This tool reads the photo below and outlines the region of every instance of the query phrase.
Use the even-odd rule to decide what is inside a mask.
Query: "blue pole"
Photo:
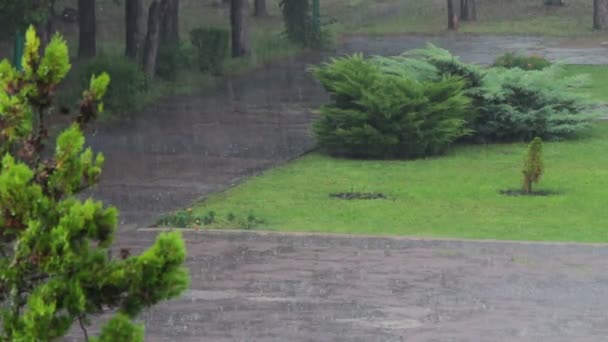
[[[313,28],[316,32],[320,32],[320,0],[312,0],[312,12]]]
[[[25,41],[25,33],[21,30],[17,30],[15,33],[13,53],[13,64],[18,71],[23,69],[22,63],[22,59],[24,51]]]

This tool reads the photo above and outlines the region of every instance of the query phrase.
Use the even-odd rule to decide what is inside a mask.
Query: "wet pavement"
[[[116,205],[121,211],[122,229],[152,224],[165,213],[185,207],[198,199],[231,186],[247,177],[301,155],[314,147],[310,126],[314,109],[327,100],[327,96],[318,84],[312,80],[307,70],[309,65],[323,61],[332,56],[356,52],[384,55],[395,55],[414,48],[423,47],[428,42],[447,48],[466,61],[487,64],[504,51],[521,50],[543,54],[554,60],[576,63],[608,63],[608,49],[603,47],[565,48],[558,41],[532,37],[472,35],[438,36],[412,36],[405,35],[384,38],[350,37],[333,50],[318,54],[307,54],[240,76],[229,78],[213,89],[203,90],[190,95],[166,99],[133,116],[134,120],[101,128],[89,140],[95,150],[103,152],[107,158],[101,183],[94,196]]]
[[[366,341],[604,341],[608,333],[608,262],[608,247],[596,246],[460,241],[429,241],[392,238],[292,234],[288,235],[247,232],[186,232],[189,256],[187,262],[193,280],[190,288],[182,298],[153,307],[142,316],[147,332],[146,341]],[[127,247],[136,252],[152,244],[155,232],[128,229],[149,224],[165,212],[185,207],[197,199],[227,188],[251,175],[305,153],[314,146],[310,129],[314,109],[328,99],[323,90],[307,75],[307,66],[335,55],[360,51],[370,54],[392,55],[425,45],[428,40],[449,49],[466,61],[486,64],[505,51],[522,49],[567,62],[608,64],[607,48],[566,49],[557,42],[532,37],[484,36],[402,36],[377,39],[351,37],[338,48],[319,55],[305,55],[242,76],[230,78],[216,88],[163,101],[134,117],[130,123],[101,128],[90,140],[95,149],[104,152],[107,158],[103,179],[95,195],[121,208],[123,222],[116,249]],[[83,340],[76,328],[72,340]]]
[[[142,315],[146,325],[146,342],[201,341],[217,342],[240,341],[282,342],[319,341],[489,341],[605,341],[608,334],[608,262],[608,246],[597,246],[494,242],[411,240],[398,238],[357,237],[313,235],[202,232],[186,234],[189,254],[187,263],[192,279],[190,290],[180,299],[159,304]],[[140,232],[123,235],[119,246],[137,249],[150,244],[156,232]]]

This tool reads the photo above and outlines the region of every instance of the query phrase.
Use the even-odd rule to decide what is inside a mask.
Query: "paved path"
[[[350,38],[334,50],[317,55],[306,55],[241,76],[228,79],[216,88],[163,101],[139,114],[130,122],[102,128],[89,139],[95,149],[104,152],[107,161],[101,184],[95,195],[117,206],[121,211],[122,225],[149,225],[164,213],[187,206],[197,199],[214,192],[220,191],[251,175],[300,155],[314,146],[310,130],[312,111],[327,100],[327,96],[320,86],[312,80],[307,72],[308,65],[325,60],[330,56],[361,51],[370,54],[394,55],[410,49],[422,47],[429,41],[449,49],[466,61],[488,64],[504,51],[513,50],[535,51],[557,60],[585,63],[608,63],[608,50],[604,48],[567,49],[560,46],[558,42],[528,37],[458,35],[454,36],[402,36],[372,39],[357,37]]]
[[[492,341],[605,341],[608,334],[608,247],[596,246],[527,244],[491,242],[427,241],[388,238],[205,232],[186,234],[189,253],[188,264],[192,278],[191,288],[183,298],[159,305],[144,314],[148,341],[221,342],[234,341],[289,342],[312,341],[437,341]],[[155,232],[123,234],[120,246],[136,249],[149,244]]]

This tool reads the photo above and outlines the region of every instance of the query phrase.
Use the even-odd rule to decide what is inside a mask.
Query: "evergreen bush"
[[[100,54],[100,55],[88,61],[76,70],[77,74],[77,89],[87,88],[91,75],[97,75],[103,72],[107,72],[112,75],[113,82],[109,85],[104,100],[105,106],[107,110],[115,114],[127,113],[138,110],[148,90],[148,82],[145,73],[140,65],[121,55],[115,54]],[[80,94],[71,94],[72,96],[76,97]]]
[[[197,50],[197,60],[199,68],[203,72],[211,72],[219,75],[222,71],[222,66],[228,55],[228,51],[230,38],[230,34],[228,30],[219,28],[197,28],[190,32],[191,43],[194,45]]]
[[[56,88],[70,70],[67,44],[57,34],[46,48],[43,55],[39,55],[40,41],[31,27],[27,32],[23,72],[17,71],[6,60],[0,63],[0,320],[0,341],[59,341],[77,321],[84,331],[96,315],[104,313],[113,315],[94,341],[143,341],[143,327],[133,322],[142,310],[160,301],[177,296],[188,287],[188,277],[183,265],[186,255],[184,243],[178,233],[160,234],[151,248],[139,255],[128,256],[129,250],[114,258],[108,254],[117,229],[117,210],[93,199],[81,200],[77,194],[98,183],[104,158],[85,146],[83,131],[103,107],[101,102],[111,80],[107,73],[92,77],[83,96],[75,123],[59,135],[54,145],[54,151],[47,151],[47,118],[54,113],[52,106]]]
[[[332,103],[321,108],[321,117],[315,122],[314,129],[319,145],[333,155],[363,158],[418,158],[442,153],[457,139],[469,133],[465,126],[470,101],[463,93],[464,81],[457,77],[447,76],[437,80],[418,80],[406,75],[419,73],[420,69],[405,61],[399,69],[399,59],[391,60],[378,58],[366,59],[359,55],[335,59],[323,66],[313,68],[314,75],[332,95]]]
[[[551,66],[551,62],[545,58],[541,56],[537,55],[520,55],[513,52],[507,52],[497,58],[494,64],[495,67],[514,68],[519,68],[523,70],[542,70],[550,66]]]
[[[289,40],[294,43],[302,46],[316,48],[321,47],[327,42],[327,33],[314,25],[312,15],[310,0],[281,0],[279,5],[282,11],[284,23],[285,23],[285,32]]]
[[[595,116],[591,112],[590,103],[573,91],[589,82],[585,77],[561,77],[561,67],[557,65],[545,67],[541,70],[525,70],[521,68],[512,68],[492,67],[484,69],[476,65],[462,62],[446,50],[430,45],[425,48],[407,53],[403,56],[425,61],[436,67],[440,77],[450,75],[461,76],[465,81],[465,94],[471,99],[473,112],[468,127],[473,133],[466,138],[479,142],[529,141],[536,136],[549,140],[563,139],[571,137],[581,130],[586,129]]]
[[[522,172],[523,174],[523,191],[528,194],[531,194],[533,191],[533,184],[538,183],[543,173],[542,148],[542,138],[537,137],[529,144],[526,156],[524,160],[524,164]]]
[[[589,127],[595,116],[591,113],[591,106],[584,98],[573,91],[586,80],[579,78],[565,78],[560,75],[561,70],[557,65],[540,71],[527,71],[517,68],[512,69],[494,68],[489,69],[485,77],[482,86],[468,91],[473,97],[474,107],[476,111],[476,120],[472,121],[470,128],[475,131],[474,137],[477,141],[491,142],[529,141],[537,136],[547,140],[556,140],[570,138],[580,131]]]

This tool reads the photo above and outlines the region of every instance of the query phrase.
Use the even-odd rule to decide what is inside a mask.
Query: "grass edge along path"
[[[546,197],[512,197],[499,194],[501,190],[521,187],[521,168],[525,144],[509,144],[457,147],[445,156],[411,161],[363,161],[336,159],[313,153],[287,165],[269,171],[223,193],[215,194],[194,207],[194,213],[213,211],[220,217],[229,213],[251,212],[265,221],[258,229],[288,232],[317,232],[378,235],[405,235],[417,237],[448,237],[453,238],[577,242],[608,242],[608,191],[608,121],[597,124],[586,136],[573,141],[545,143],[546,174],[537,189],[556,191],[557,195]],[[349,201],[332,198],[328,194],[341,191],[384,192],[390,199]],[[219,223],[211,228],[231,228],[227,225]]]

